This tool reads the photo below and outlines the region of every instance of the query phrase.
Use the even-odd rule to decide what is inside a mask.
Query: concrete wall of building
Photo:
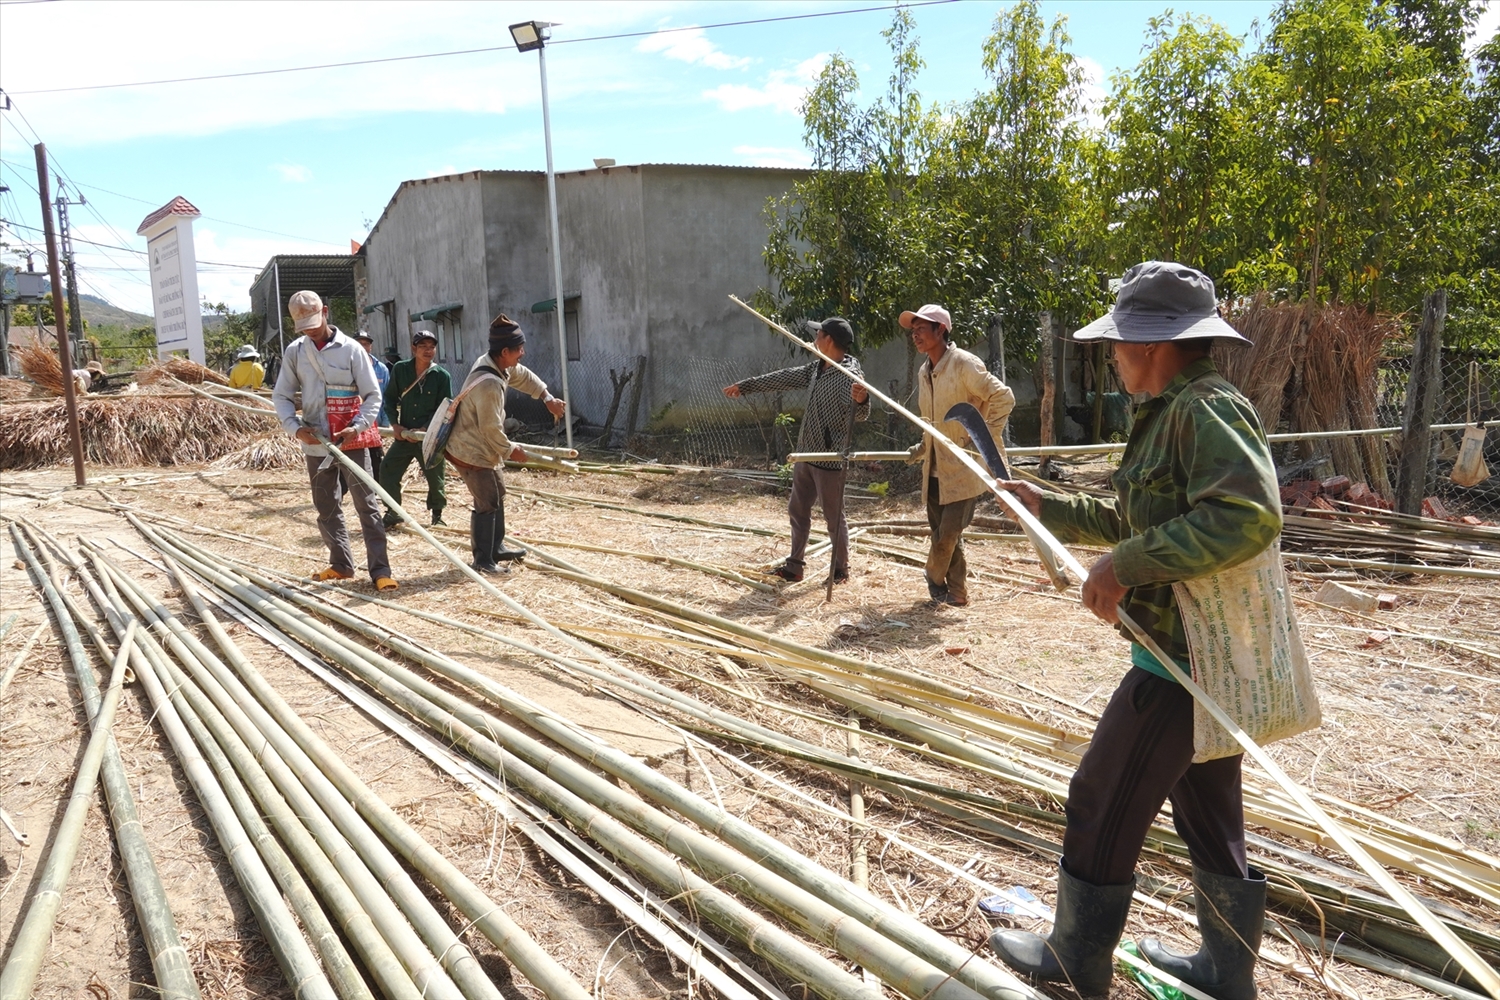
[[[487,341],[490,293],[486,277],[486,238],[480,173],[471,173],[406,182],[398,190],[367,241],[366,261],[369,303],[395,299],[393,312],[397,333],[397,349],[403,358],[410,356],[410,333],[417,329],[436,329],[435,322],[409,322],[409,314],[451,302],[464,303],[447,332],[439,359],[453,374],[462,376]],[[379,328],[384,322],[377,312],[362,318]]]

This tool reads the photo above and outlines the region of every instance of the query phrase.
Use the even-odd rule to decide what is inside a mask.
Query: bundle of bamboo
[[[272,415],[258,416],[196,399],[161,399],[143,393],[109,398],[87,398],[78,400],[79,420],[86,460],[97,465],[173,465],[211,461],[243,446],[245,441],[279,427]],[[13,404],[0,408],[0,469],[29,469],[68,461],[67,411],[61,399],[42,402]]]
[[[305,456],[299,446],[283,433],[276,433],[256,439],[244,447],[231,452],[213,461],[210,466],[217,469],[233,469],[262,471],[280,469],[301,469],[304,465]]]

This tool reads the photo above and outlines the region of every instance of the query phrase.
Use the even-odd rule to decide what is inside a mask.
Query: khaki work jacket
[[[934,368],[929,360],[923,362],[918,374],[920,415],[963,448],[971,448],[970,437],[960,424],[943,420],[950,407],[960,402],[969,402],[982,414],[998,447],[1003,450],[1003,431],[1016,402],[1013,391],[987,370],[982,359],[951,344]],[[947,450],[924,435],[922,446],[923,474],[922,478],[923,502],[927,500],[930,478],[936,476],[939,486],[939,503],[946,504],[967,500],[987,491],[983,482]]]
[[[484,354],[474,363],[464,386],[474,385],[460,405],[444,453],[461,464],[479,468],[498,468],[514,449],[504,430],[506,389],[510,386],[538,399],[547,393],[547,385],[521,363],[501,372],[488,354]],[[479,378],[483,370],[499,378]]]

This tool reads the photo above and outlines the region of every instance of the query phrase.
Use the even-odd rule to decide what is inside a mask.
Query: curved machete
[[[1011,478],[1004,460],[983,417],[971,403],[959,402],[950,408],[944,417],[944,421],[955,421],[961,424],[969,435],[996,480],[1010,480]]]

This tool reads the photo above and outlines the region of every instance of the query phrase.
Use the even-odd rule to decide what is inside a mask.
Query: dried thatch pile
[[[187,359],[179,357],[170,357],[156,362],[138,371],[136,380],[142,386],[165,382],[169,383],[174,379],[191,384],[201,384],[206,382],[221,385],[228,385],[228,379],[218,372]]]
[[[212,463],[215,469],[237,469],[257,471],[304,468],[305,460],[304,453],[294,441],[283,433],[278,432],[255,440],[246,446],[223,456]]]
[[[63,395],[65,390],[60,362],[55,351],[35,342],[14,350],[23,374],[34,383],[55,396]]]
[[[8,401],[40,397],[46,393],[32,382],[22,378],[0,377],[0,401]]]
[[[1391,317],[1371,314],[1359,305],[1313,307],[1294,303],[1271,303],[1259,296],[1231,318],[1232,325],[1253,342],[1249,347],[1221,342],[1213,350],[1220,371],[1251,399],[1269,433],[1284,428],[1291,432],[1332,431],[1376,427],[1377,371],[1385,342],[1399,332],[1399,323]],[[1330,456],[1336,473],[1367,484],[1382,495],[1390,494],[1383,440],[1367,436],[1305,441],[1300,446],[1303,458]]]
[[[203,399],[164,398],[145,393],[111,397],[83,397],[77,401],[86,460],[93,464],[139,466],[206,463],[243,448],[252,440],[281,430],[273,415],[262,417]],[[0,469],[28,469],[69,461],[70,451],[65,404],[60,398],[32,403],[16,403],[0,407]]]

